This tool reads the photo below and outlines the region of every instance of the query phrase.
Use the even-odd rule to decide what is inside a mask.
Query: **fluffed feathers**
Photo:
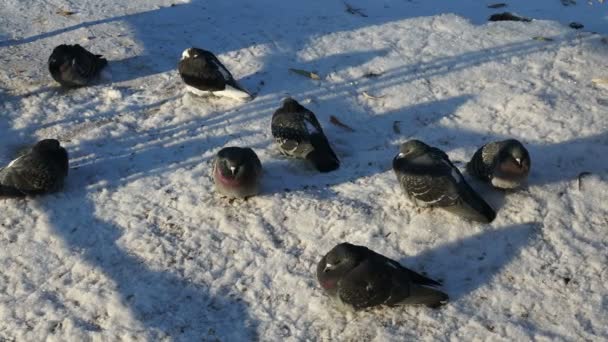
[[[29,195],[36,195],[58,191],[63,187],[64,180],[68,173],[68,155],[66,150],[54,139],[47,139],[39,142],[31,148],[28,152],[14,160],[4,168],[0,170],[0,196],[13,197],[17,197]]]
[[[406,195],[418,206],[440,207],[467,219],[487,223],[495,219],[496,213],[468,184],[458,169],[451,162],[446,153],[417,140],[410,140],[400,146],[400,152],[393,160],[393,169],[400,184]]]
[[[72,45],[67,45],[63,44],[56,47],[50,56],[48,62],[48,67],[53,79],[65,87],[76,87],[85,86],[91,83],[94,79],[98,77],[101,71],[107,64],[107,60],[100,55],[96,55],[88,51],[78,44]]]
[[[281,152],[288,156],[309,160],[319,172],[330,172],[339,168],[340,162],[337,156],[331,147],[327,138],[324,133],[322,128],[315,116],[314,113],[302,106],[292,98],[287,98],[283,103],[282,107],[275,111],[272,118],[271,128],[273,136]]]

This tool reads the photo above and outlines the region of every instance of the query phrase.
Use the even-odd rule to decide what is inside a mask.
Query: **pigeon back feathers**
[[[107,64],[107,60],[100,55],[96,55],[88,51],[78,44],[72,45],[67,45],[63,44],[56,47],[49,58],[48,62],[49,70],[53,78],[64,87],[74,87],[85,86],[91,83],[99,75],[101,71]]]
[[[439,283],[404,267],[397,262],[365,247],[345,243],[341,243],[328,252],[320,261],[317,267],[317,278],[327,294],[341,303],[356,309],[361,309],[381,305],[392,306],[410,304],[419,304],[436,307],[448,301],[448,296],[438,289]]]
[[[53,139],[39,141],[29,152],[17,158],[4,168],[0,170],[0,196],[16,196],[35,195],[58,191],[63,187],[64,180],[68,173],[68,157],[67,152],[64,148],[60,146],[58,141]]]
[[[422,206],[440,207],[467,219],[482,222],[491,222],[496,216],[495,212],[468,184],[458,169],[451,162],[445,152],[418,141],[402,143],[401,149],[405,151],[396,156],[393,161],[393,169],[401,186],[408,197],[412,199],[415,204]]]
[[[297,101],[290,98],[285,100],[282,106],[273,114],[271,128],[273,136],[278,145],[279,149],[283,154],[297,158],[306,159],[312,162],[316,169],[321,172],[328,172],[333,171],[339,168],[340,162],[330,145],[325,135],[321,126],[313,112],[300,105]]]
[[[183,81],[194,92],[202,95],[209,94],[228,97],[241,100],[250,100],[252,96],[237,83],[232,75],[213,53],[209,51],[197,48],[189,48],[182,53],[182,57],[178,64],[178,70]]]

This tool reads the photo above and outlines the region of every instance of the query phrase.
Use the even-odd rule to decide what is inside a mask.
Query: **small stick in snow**
[[[382,75],[381,73],[369,72],[365,74],[364,73],[363,77],[370,78],[374,78],[378,77]]]
[[[357,15],[363,17],[368,17],[360,8],[356,8],[345,2],[344,3],[346,7],[346,12],[351,13],[349,14]]]
[[[486,7],[494,9],[499,8],[505,7],[508,5],[505,3],[494,3],[496,4],[491,4]]]
[[[582,189],[582,184],[583,186],[582,180],[587,176],[591,175],[591,173],[589,172],[583,172],[579,173],[579,174],[577,178],[578,180],[578,190],[581,191]]]
[[[75,14],[78,12],[67,10],[61,9],[57,11],[56,10],[56,14],[58,14],[64,16],[70,16]]]
[[[608,85],[608,78],[596,78],[591,80],[596,85]]]
[[[502,12],[504,13],[499,13],[491,15],[488,20],[491,21],[515,21],[528,22],[533,21],[529,18],[521,17],[513,14],[509,12]]]
[[[345,129],[351,132],[354,132],[355,130],[349,126],[343,123],[336,117],[332,115],[330,117],[330,122],[335,125]]]
[[[542,41],[554,41],[554,39],[552,38],[540,36],[536,36],[532,38],[535,40]]]
[[[308,71],[300,69],[290,68],[289,69],[290,71],[300,75],[305,76],[311,79],[315,80],[319,80],[321,79],[319,75],[313,72]]]
[[[365,91],[362,92],[363,96],[369,99],[380,99],[384,97],[384,95],[380,96],[373,96],[368,93]]]
[[[393,124],[393,130],[396,134],[400,134],[401,133],[400,126],[401,121],[394,121]]]

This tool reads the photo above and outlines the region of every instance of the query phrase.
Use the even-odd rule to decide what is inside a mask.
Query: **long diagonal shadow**
[[[81,190],[74,189],[68,194],[48,197],[40,200],[42,207],[46,209],[49,221],[57,235],[61,237],[74,257],[82,259],[107,276],[116,287],[105,291],[117,293],[121,302],[144,327],[145,331],[141,332],[148,340],[159,340],[169,337],[175,340],[191,341],[196,340],[216,340],[221,337],[227,341],[245,341],[257,339],[256,320],[248,315],[248,306],[228,288],[217,290],[218,286],[198,280],[188,279],[178,267],[154,269],[146,265],[144,261],[121,246],[119,242],[125,228],[97,217],[96,206],[84,186]],[[188,250],[183,260],[200,259],[199,250]],[[173,237],[172,245],[184,243],[177,237]],[[158,246],[162,249],[162,244],[167,242],[160,241]],[[149,227],[146,229],[161,229],[157,227]],[[165,238],[160,234],[159,239]]]

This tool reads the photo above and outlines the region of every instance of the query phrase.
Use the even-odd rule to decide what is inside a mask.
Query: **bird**
[[[440,207],[466,219],[486,223],[493,221],[496,216],[495,211],[486,202],[465,180],[458,168],[453,165],[446,153],[439,149],[428,145],[421,141],[413,139],[401,144],[399,152],[393,160],[393,169],[400,184],[406,195],[418,207]]]
[[[440,283],[413,271],[403,266],[396,261],[382,255],[366,247],[343,242],[332,248],[319,262],[317,266],[317,279],[324,291],[342,307],[358,310],[381,305],[392,306],[415,304],[436,308],[448,302],[450,296],[439,290]]]
[[[253,97],[237,83],[232,75],[227,69],[212,52],[198,48],[192,47],[183,51],[181,58],[178,64],[178,71],[188,90],[194,94],[203,96],[212,95],[231,98],[242,101],[249,101]]]
[[[91,83],[94,79],[98,77],[102,69],[108,65],[107,60],[100,55],[96,55],[88,51],[78,44],[72,45],[62,44],[54,48],[49,58],[48,63],[49,70],[54,80],[63,86],[68,88],[85,86]]]
[[[522,143],[515,139],[507,139],[507,140],[491,142],[480,147],[475,153],[470,161],[466,164],[466,169],[469,174],[477,178],[491,183],[494,187],[502,189],[513,189],[522,185],[526,180],[529,174],[531,166],[531,161],[529,153]]]
[[[337,156],[332,149],[324,132],[314,113],[301,105],[295,100],[289,97],[284,100],[282,106],[273,113],[271,124],[271,131],[281,153],[287,156],[309,160],[315,167],[319,171],[324,173],[333,171],[339,168],[340,162]]]
[[[218,152],[213,164],[213,176],[216,189],[219,193],[229,198],[246,198],[257,195],[259,191],[262,172],[262,165],[257,155],[251,148],[233,147],[225,147]]]
[[[69,165],[67,152],[56,139],[45,139],[38,142],[24,154],[12,161],[5,167],[0,170],[0,197],[21,197],[29,195],[37,195],[59,191],[63,187],[65,178],[68,174],[68,169]]]

